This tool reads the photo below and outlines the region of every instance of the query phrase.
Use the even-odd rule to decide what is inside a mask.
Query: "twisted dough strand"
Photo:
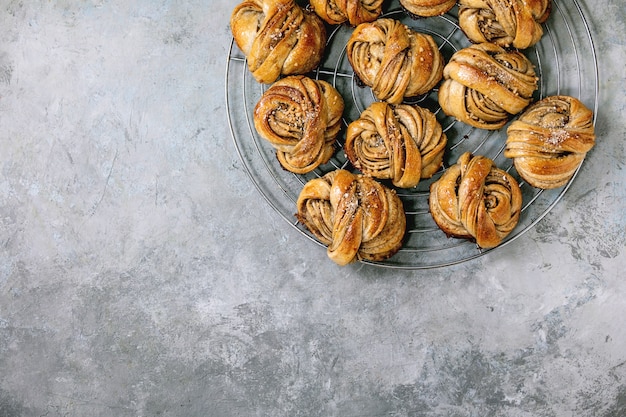
[[[444,60],[432,36],[415,32],[399,21],[388,18],[380,18],[373,22],[361,24],[355,28],[347,43],[347,57],[357,77],[366,85],[372,88],[374,95],[380,100],[395,104],[399,104],[406,97],[414,97],[428,92],[441,80],[444,64]]]
[[[347,21],[350,25],[355,26],[365,22],[371,22],[377,19],[380,15],[382,11],[382,6],[383,0],[310,0],[310,3],[317,15],[330,24],[335,25],[341,24]]]
[[[593,122],[593,112],[577,99],[569,96],[550,96],[532,105],[515,121],[507,129],[507,140],[504,156],[513,159],[515,167],[521,177],[534,187],[546,189],[561,187],[569,181],[595,143],[595,136]]]
[[[428,110],[420,107],[403,104],[393,105],[383,102],[374,102],[362,113],[359,119],[352,122],[348,127],[344,149],[348,158],[355,167],[364,173],[380,179],[390,179],[396,187],[407,188],[416,186],[422,178],[430,178],[441,166],[447,138],[434,114]]]
[[[342,97],[332,85],[322,80],[314,80],[305,76],[299,75],[286,77],[273,84],[263,95],[255,107],[253,119],[257,132],[272,144],[277,151],[277,157],[281,165],[288,171],[300,174],[309,172],[328,161],[334,152],[334,141],[340,130],[344,103]]]
[[[296,4],[294,0],[247,0],[236,6],[231,15],[230,24],[234,39],[239,47],[246,56],[249,70],[258,82],[268,84],[274,82],[282,75],[304,74],[314,69],[320,62],[323,54],[327,38],[325,28],[320,18],[313,13],[305,10]]]
[[[357,259],[380,261],[388,258],[400,250],[406,227],[406,218],[401,200],[394,191],[365,176],[340,169],[327,173],[322,177],[311,180],[305,184],[298,198],[296,216],[299,222],[306,226],[322,243],[328,246],[327,251],[328,256],[339,265],[345,265]]]
[[[474,44],[456,52],[445,67],[443,74],[445,80],[439,90],[439,102],[444,112],[472,126],[489,130],[496,130],[505,125],[509,117],[522,111],[530,102],[537,87],[538,79],[531,62],[520,51],[509,51],[490,43]]]
[[[424,17],[428,17],[442,15],[448,11],[455,5],[457,0],[399,0],[402,6],[409,14]]]
[[[492,160],[483,156],[473,156],[469,152],[462,155],[456,164],[450,167],[439,180],[431,184],[429,203],[431,213],[436,223],[447,235],[474,240],[480,248],[491,248],[497,246],[514,228],[518,223],[522,202],[522,195],[518,183],[511,175],[495,166]]]
[[[525,49],[537,43],[543,35],[543,30],[541,24],[547,20],[551,12],[551,0],[459,0],[459,25],[469,39],[476,43],[489,42],[506,47],[512,46],[519,49]]]

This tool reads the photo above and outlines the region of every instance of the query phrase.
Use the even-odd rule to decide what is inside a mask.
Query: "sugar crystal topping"
[[[553,131],[552,129],[550,135],[545,138],[546,143],[556,146],[560,145],[563,142],[569,137],[569,134],[567,130],[563,129],[554,129]]]

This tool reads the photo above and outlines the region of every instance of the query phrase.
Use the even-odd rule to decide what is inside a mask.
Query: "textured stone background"
[[[626,14],[619,0],[583,1],[597,45],[602,83],[597,144],[565,198],[534,229],[513,243],[473,262],[430,271],[387,271],[357,264],[342,268],[332,265],[321,250],[284,223],[249,182],[235,151],[225,118],[224,73],[230,37],[228,18],[236,1],[189,1],[157,0],[24,1],[0,0],[0,365],[0,417],[49,416],[330,416],[379,417],[396,416],[623,417],[626,413],[626,281],[623,277],[626,234],[625,105]]]

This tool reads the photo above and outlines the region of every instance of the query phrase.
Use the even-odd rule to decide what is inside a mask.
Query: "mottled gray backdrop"
[[[477,260],[457,266],[426,271],[391,271],[355,264],[341,269],[328,260],[324,251],[287,225],[267,204],[251,184],[236,153],[226,122],[224,75],[230,40],[228,18],[237,1],[111,0],[1,1],[0,6],[0,409],[0,417],[55,416],[143,416],[400,417],[404,416],[499,417],[622,417],[626,415],[625,245],[626,241],[625,98],[626,17],[621,0],[582,0],[596,42],[601,79],[597,143],[565,198],[534,229],[515,242]]]

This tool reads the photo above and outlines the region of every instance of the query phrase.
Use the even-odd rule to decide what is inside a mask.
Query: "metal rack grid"
[[[436,88],[427,94],[409,101],[434,112],[449,139],[442,169],[430,179],[422,181],[413,189],[396,189],[404,204],[407,217],[407,231],[403,248],[387,261],[372,263],[382,267],[404,269],[422,269],[446,266],[476,258],[510,243],[522,235],[548,214],[564,195],[576,176],[564,187],[553,190],[541,190],[532,187],[519,178],[511,162],[502,155],[505,146],[507,126],[497,131],[488,131],[470,127],[444,114],[439,107]],[[322,246],[305,227],[295,220],[295,204],[302,186],[309,180],[339,168],[353,170],[342,149],[346,126],[360,114],[374,99],[370,89],[359,84],[346,57],[346,43],[353,29],[345,24],[331,28],[323,62],[310,76],[330,82],[343,96],[345,103],[343,122],[344,128],[337,141],[338,150],[330,161],[309,174],[297,175],[283,170],[276,159],[274,150],[255,130],[252,116],[254,107],[268,86],[257,83],[248,71],[245,56],[232,41],[228,52],[225,78],[226,98],[229,122],[235,146],[244,167],[252,182],[272,208],[290,225],[314,242]],[[448,238],[434,223],[428,209],[428,187],[465,151],[490,157],[499,167],[508,171],[519,181],[524,201],[519,223],[512,233],[496,248],[484,250],[464,239]],[[535,66],[540,82],[533,99],[538,100],[551,95],[565,94],[577,97],[597,114],[599,85],[597,60],[592,34],[578,0],[553,0],[553,9],[550,17],[544,25],[544,35],[538,44],[523,51]],[[447,62],[454,52],[471,44],[458,25],[458,6],[442,16],[414,19],[402,10],[397,0],[387,3],[382,16],[399,20],[418,32],[430,34],[434,38]]]

